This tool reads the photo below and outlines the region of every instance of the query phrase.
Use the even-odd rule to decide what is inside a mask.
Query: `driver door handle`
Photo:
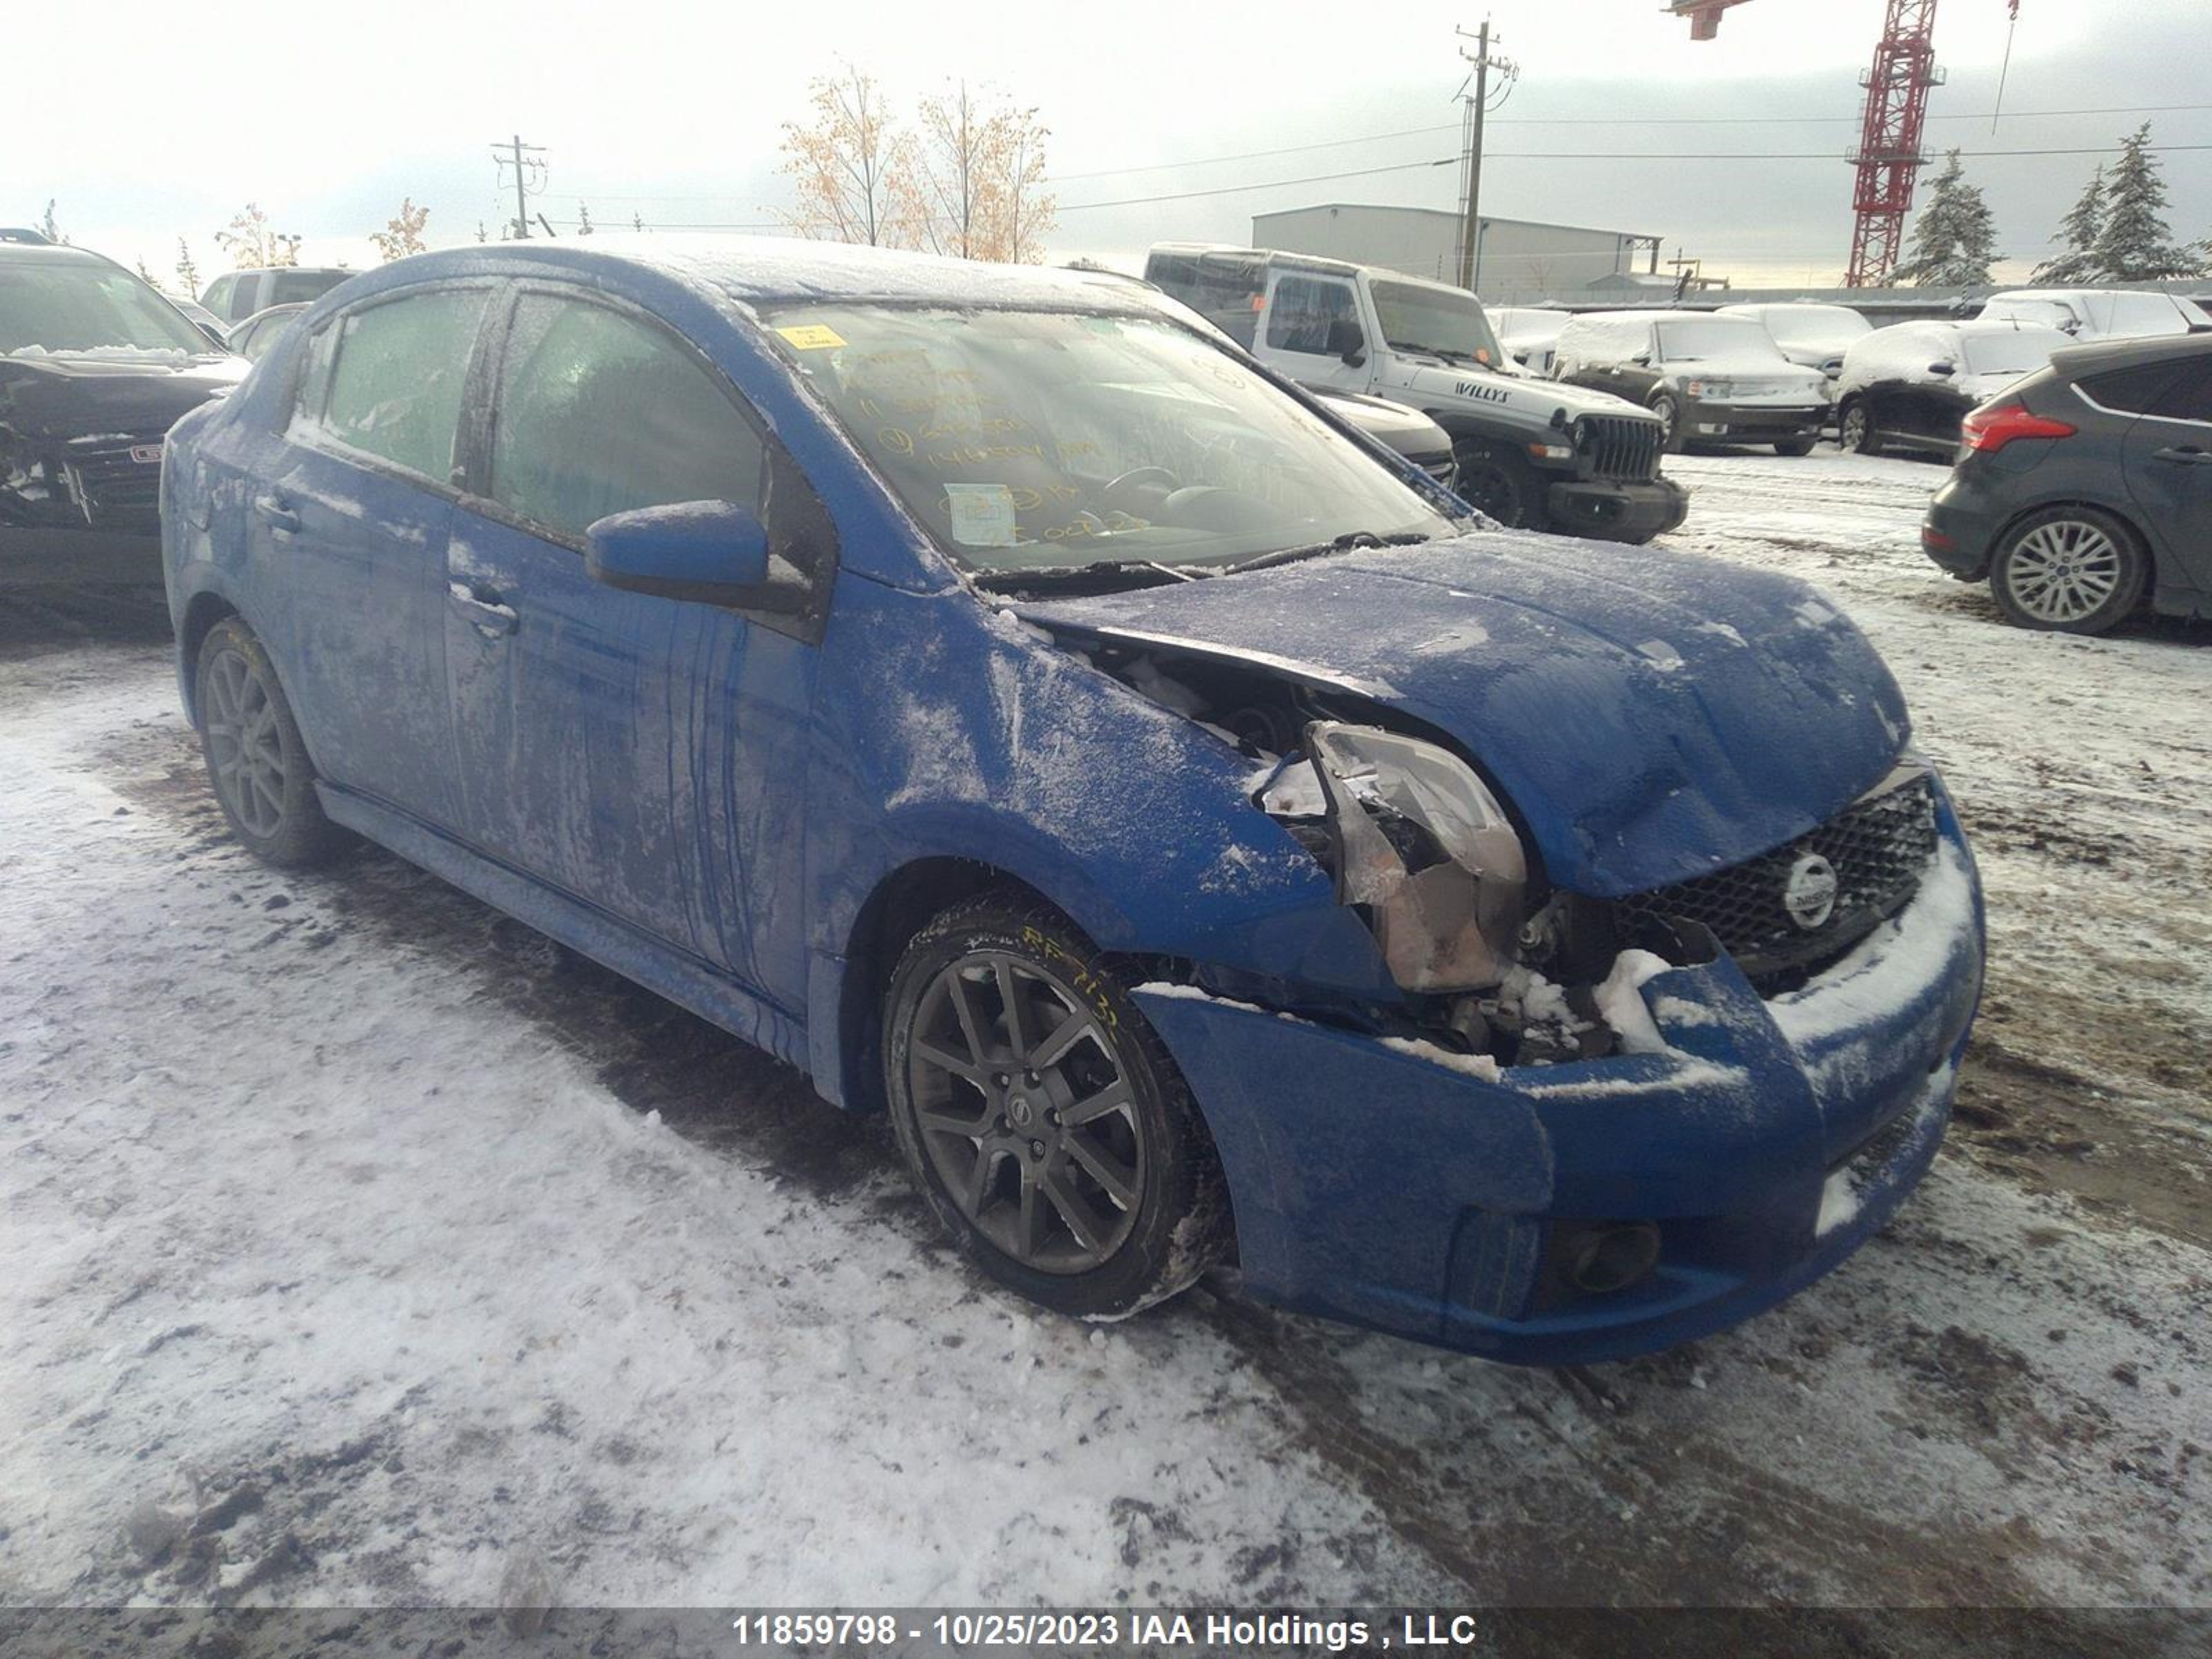
[[[2212,453],[2194,446],[2170,447],[2158,449],[2153,453],[2153,459],[2176,465],[2203,465],[2212,464]]]
[[[301,526],[299,515],[281,495],[265,495],[256,498],[252,504],[255,512],[276,533],[288,535],[297,532]]]
[[[453,606],[489,636],[514,633],[519,626],[519,616],[514,608],[503,603],[496,592],[482,586],[475,586],[458,581],[448,582],[449,600]]]

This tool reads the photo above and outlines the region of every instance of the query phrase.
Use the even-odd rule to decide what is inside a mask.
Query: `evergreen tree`
[[[179,257],[174,270],[187,297],[197,301],[200,289],[199,274],[185,239],[180,235],[179,244]]]
[[[1971,287],[1989,283],[1991,266],[2001,256],[1994,251],[1993,221],[1978,187],[1965,183],[1959,149],[1948,151],[1945,167],[1934,181],[1934,194],[1917,221],[1913,233],[1913,257],[1896,270],[1895,281],[1920,286]]]
[[[594,231],[595,228],[592,221],[587,204],[580,199],[578,204],[579,212],[579,224],[576,234],[580,236],[591,235]]]
[[[2148,120],[2123,142],[2122,155],[2112,171],[2104,219],[2096,247],[2100,278],[2108,281],[2154,281],[2198,274],[2204,268],[2192,251],[2174,243],[2164,214],[2168,195],[2149,150],[2149,124]]]
[[[2062,222],[2060,231],[2051,240],[2063,244],[2065,251],[2036,267],[2031,275],[2032,283],[2057,285],[2089,284],[2098,281],[2101,274],[2096,250],[2103,229],[2106,182],[2102,165],[2096,167],[2081,198]]]
[[[55,216],[55,199],[49,198],[43,217],[41,229],[47,240],[57,245],[67,245],[69,240],[58,228]]]

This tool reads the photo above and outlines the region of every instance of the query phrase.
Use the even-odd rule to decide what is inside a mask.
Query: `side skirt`
[[[318,797],[329,817],[592,960],[805,1072],[810,1065],[804,1022],[719,969],[599,909],[475,851],[406,814],[326,781],[317,781]]]

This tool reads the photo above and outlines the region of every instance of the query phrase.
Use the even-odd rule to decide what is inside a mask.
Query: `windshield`
[[[2014,321],[2057,329],[2071,331],[2077,325],[2078,319],[2072,309],[2062,302],[2030,300],[1994,301],[1986,305],[1980,315],[1983,320]]]
[[[1657,328],[1662,360],[1673,362],[1738,358],[1758,358],[1785,361],[1765,325],[1750,318],[1708,318],[1662,321]]]
[[[99,265],[11,264],[0,284],[0,354],[27,352],[78,353],[93,352],[214,354],[216,349],[209,339],[146,284],[126,271]]]
[[[1801,307],[1778,307],[1765,312],[1760,319],[1773,338],[1786,346],[1816,347],[1837,344],[1871,331],[1871,325],[1858,313],[1841,306],[1808,306]]]
[[[773,314],[770,334],[826,400],[887,485],[963,568],[977,572],[1033,572],[1107,563],[1220,565],[1356,534],[1437,536],[1454,528],[1430,502],[1319,417],[1204,339],[1158,318],[1045,312],[807,305]]]
[[[1478,301],[1473,295],[1457,291],[1405,283],[1378,282],[1372,284],[1373,298],[1387,343],[1394,349],[1425,352],[1490,365],[1498,364],[1504,356]]]
[[[1964,342],[1965,367],[1972,374],[2021,376],[2046,366],[2052,350],[2069,343],[2053,331],[2034,328],[1968,336]]]

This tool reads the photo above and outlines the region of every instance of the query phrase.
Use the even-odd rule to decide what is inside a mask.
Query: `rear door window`
[[[338,441],[445,487],[453,483],[456,436],[468,366],[487,298],[486,289],[430,290],[374,304],[344,315],[335,330],[335,352],[321,427]]]
[[[712,372],[687,349],[653,325],[597,304],[543,294],[525,295],[516,307],[495,406],[489,483],[491,498],[522,519],[577,544],[591,524],[609,514],[648,507],[719,499],[759,512],[763,495],[763,441]]]

